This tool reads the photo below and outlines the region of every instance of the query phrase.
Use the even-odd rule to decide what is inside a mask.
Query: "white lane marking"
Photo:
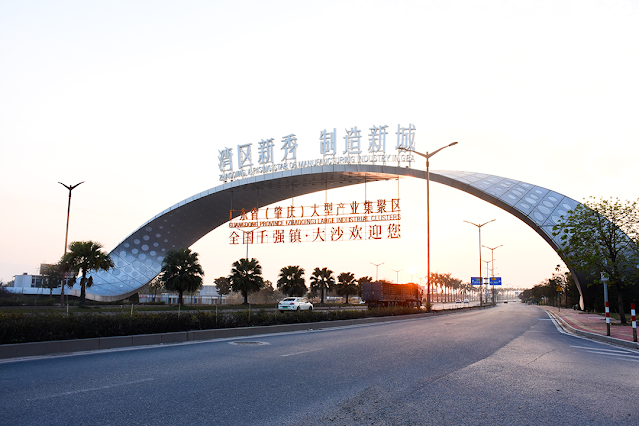
[[[636,361],[639,362],[639,358],[637,355],[625,354],[619,354],[601,351],[593,350],[586,350],[586,352],[611,356],[616,357],[623,357],[632,358]]]
[[[571,345],[570,347],[581,349],[603,351],[612,353],[629,354],[633,353],[632,351],[620,349],[619,350],[607,349],[603,349],[590,347],[578,346]]]
[[[293,353],[281,355],[281,357],[286,357],[291,356],[313,352],[321,350],[322,349],[312,349],[314,350],[309,350]]]
[[[28,399],[27,401],[34,401],[47,399],[66,396],[82,393],[90,392],[118,387],[141,383],[156,380],[153,378],[148,378],[139,380],[121,383],[109,385],[93,388],[80,389],[73,391],[65,392],[56,394],[46,395],[45,396]]]

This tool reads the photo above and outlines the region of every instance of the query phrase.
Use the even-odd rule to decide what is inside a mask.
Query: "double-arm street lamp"
[[[477,227],[478,227],[479,233],[479,267],[480,265],[479,272],[479,276],[481,279],[482,275],[482,268],[481,247],[482,247],[481,240],[481,227],[496,220],[497,219],[494,219],[489,221],[482,224],[476,224],[472,222],[467,221],[463,221],[465,222],[473,225]],[[483,277],[482,280],[482,285],[480,285],[480,306],[484,305],[483,304],[482,300],[483,282]]]
[[[243,239],[246,244],[246,258],[248,262],[249,258],[248,259],[249,252],[249,244],[253,243],[254,235],[253,237],[253,232],[261,228],[261,225],[260,227],[256,227],[247,231],[243,230],[241,230],[243,233]],[[250,237],[246,236],[250,234]],[[250,243],[249,243],[249,239],[250,239]]]
[[[491,271],[491,276],[494,277],[494,268],[495,270],[494,263],[494,250],[498,248],[503,246],[503,244],[492,248],[484,245],[482,246],[491,250],[491,265],[492,266]],[[493,304],[495,301],[495,294],[494,285],[491,284],[492,292]]]
[[[386,262],[379,263],[381,264],[376,264],[372,262],[369,262],[372,264],[376,266],[376,277],[375,279],[377,283],[378,279],[378,267]]]
[[[400,272],[404,269],[396,270],[393,269],[393,271],[397,273],[397,279],[396,283],[399,284],[398,276],[399,272]]]
[[[421,153],[415,151],[411,149],[399,148],[399,150],[412,152],[415,154],[425,158],[426,159],[427,193],[426,191],[427,205],[427,306],[430,310],[430,274],[430,235],[429,200],[429,184],[430,180],[429,171],[429,159],[436,154],[442,150],[446,148],[457,144],[459,142],[453,142],[436,150],[431,152]]]

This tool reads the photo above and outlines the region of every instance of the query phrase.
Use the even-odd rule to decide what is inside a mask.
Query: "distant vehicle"
[[[313,306],[306,298],[300,297],[289,297],[282,300],[278,303],[278,310],[282,313],[286,311],[297,311],[306,310],[313,311]]]
[[[508,303],[508,301],[504,301],[504,303]]]
[[[464,299],[464,303],[469,303],[469,299]]]
[[[406,307],[417,307],[421,306],[422,298],[422,293],[419,285],[413,283],[403,284],[393,284],[385,282],[374,282],[370,283],[361,283],[362,298],[367,304],[369,308],[380,307],[405,306]]]
[[[462,303],[461,299],[457,299],[456,302],[457,303]]]

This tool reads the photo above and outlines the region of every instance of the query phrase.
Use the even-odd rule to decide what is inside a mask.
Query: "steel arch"
[[[168,208],[149,220],[122,241],[110,253],[115,265],[109,272],[93,273],[93,286],[85,293],[88,299],[103,301],[119,300],[135,293],[143,286],[159,274],[164,253],[175,248],[189,247],[211,231],[229,221],[229,211],[261,207],[287,199],[323,190],[403,177],[426,179],[426,172],[422,170],[388,165],[350,164],[340,165],[298,168],[227,182],[188,198]],[[561,241],[552,235],[552,226],[580,203],[553,190],[517,180],[480,173],[457,171],[430,171],[430,180],[468,193],[499,207],[517,217],[533,229],[555,250],[563,248]],[[79,296],[79,285],[69,292]],[[577,274],[572,271],[581,292],[581,288]]]

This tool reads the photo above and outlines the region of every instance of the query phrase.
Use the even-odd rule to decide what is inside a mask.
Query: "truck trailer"
[[[420,286],[414,283],[402,284],[394,284],[386,282],[370,282],[361,284],[362,296],[362,300],[365,301],[369,308],[380,307],[405,306],[406,307],[417,307],[421,306],[422,298],[422,292]]]

